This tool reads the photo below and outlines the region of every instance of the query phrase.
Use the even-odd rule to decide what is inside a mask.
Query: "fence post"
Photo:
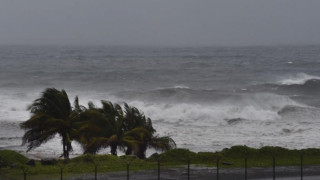
[[[189,180],[190,180],[190,160],[188,160],[187,163],[188,168],[187,170],[188,172],[187,171],[188,179]]]
[[[217,180],[219,180],[219,168],[220,158],[218,157],[216,162],[217,170]]]
[[[160,160],[158,160],[158,180],[160,180]]]
[[[245,180],[247,180],[247,157],[245,157]]]
[[[60,167],[60,180],[63,180],[63,169],[64,168]]]
[[[275,157],[276,156],[272,155],[273,165],[273,180],[275,180]]]
[[[130,164],[128,162],[127,164],[127,180],[129,180],[129,168]]]
[[[303,162],[304,160],[303,153],[302,151],[300,155],[301,165],[301,180],[303,180]]]
[[[98,166],[99,165],[95,164],[95,180],[97,180],[97,172]]]
[[[63,170],[65,166],[65,164],[64,163],[68,162],[65,160],[63,161],[65,162],[58,163],[58,167],[60,168],[60,180],[63,180]]]
[[[27,175],[29,171],[28,172],[28,167],[24,166],[21,167],[23,173],[24,179],[25,180],[27,180]]]

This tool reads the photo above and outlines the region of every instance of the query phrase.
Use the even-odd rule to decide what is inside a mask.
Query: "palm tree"
[[[124,122],[123,127],[124,131],[129,131],[133,129],[138,128],[141,130],[142,128],[146,130],[147,133],[140,133],[134,136],[137,141],[139,141],[139,145],[135,149],[135,154],[138,154],[139,149],[143,151],[141,147],[140,146],[146,143],[143,143],[149,140],[152,136],[154,134],[155,130],[152,126],[151,119],[146,119],[146,118],[143,113],[142,113],[136,108],[125,103],[124,105],[125,111]],[[127,147],[126,151],[126,155],[129,155],[133,153],[133,149],[131,147]]]
[[[84,151],[86,153],[97,153],[101,149],[108,147],[110,146],[111,154],[117,155],[117,149],[126,151],[126,155],[135,154],[142,158],[145,156],[138,152],[144,152],[148,146],[153,144],[150,142],[155,142],[153,135],[155,131],[152,126],[151,120],[143,115],[137,108],[128,106],[127,104],[124,105],[125,109],[125,114],[119,104],[114,104],[109,101],[101,101],[102,105],[102,108],[97,108],[91,101],[88,105],[89,109],[81,114],[80,118],[82,122],[86,122],[79,129],[80,136],[77,141],[83,145]]]
[[[117,148],[123,143],[121,139],[124,133],[123,128],[123,112],[122,108],[119,104],[110,102],[111,101],[106,101],[102,100],[101,103],[102,103],[102,107],[100,110],[107,118],[109,120],[112,127],[112,134],[109,138],[108,141],[110,145],[111,154],[116,155],[117,155]]]
[[[146,118],[144,114],[134,107],[132,107],[125,103],[124,106],[125,110],[118,104],[114,104],[108,101],[101,101],[103,108],[98,108],[91,102],[88,103],[88,109],[80,105],[76,96],[73,109],[70,103],[67,93],[63,90],[60,91],[54,88],[48,88],[43,92],[41,97],[35,100],[32,105],[28,108],[32,115],[28,120],[20,124],[21,128],[26,131],[22,139],[22,145],[27,144],[29,151],[52,139],[57,134],[62,138],[63,152],[62,156],[66,159],[69,159],[69,154],[72,149],[71,143],[73,139],[81,144],[85,153],[96,153],[103,148],[110,147],[112,155],[117,155],[118,148],[124,151],[127,155],[134,154],[141,158],[145,158],[145,153],[147,148],[154,148],[157,150],[166,150],[176,147],[175,142],[169,137],[163,137],[155,136],[156,129],[154,129],[150,118]]]
[[[84,153],[90,153],[94,154],[100,150],[101,148],[105,148],[109,146],[109,144],[103,143],[99,141],[98,140],[109,137],[111,136],[113,131],[113,127],[110,122],[103,113],[102,113],[97,109],[93,109],[92,106],[91,107],[80,114],[79,122],[77,126],[78,131],[76,137],[75,135],[75,140],[81,144],[84,151]]]
[[[126,150],[126,155],[134,154],[138,157],[142,159],[146,157],[145,153],[148,147],[149,148],[153,148],[157,150],[162,150],[162,151],[171,149],[176,147],[174,140],[169,137],[163,137],[155,136],[155,134],[156,130],[153,128],[151,119],[146,117],[145,116],[145,115],[136,108],[129,105],[125,103],[124,105],[125,109],[124,126],[125,131],[130,131],[128,132],[135,130],[133,131],[137,133],[130,133],[131,137],[131,139],[135,141],[136,143],[135,149],[132,149],[132,146],[128,146]]]
[[[80,129],[80,135],[82,140],[79,141],[83,146],[85,153],[96,153],[103,148],[110,147],[111,154],[117,155],[117,148],[123,149],[127,147],[133,148],[137,146],[136,140],[130,137],[134,134],[143,133],[136,131],[124,131],[123,120],[124,122],[122,107],[118,104],[114,103],[114,104],[109,101],[101,100],[102,108],[97,108],[91,101],[88,105],[89,109],[82,114],[80,119],[84,119],[83,122],[87,121]],[[89,135],[86,133],[90,132]],[[102,118],[97,118],[99,116]]]
[[[74,127],[74,123],[78,120],[80,111],[82,107],[79,105],[77,96],[75,102],[76,108],[73,110],[67,94],[64,89],[60,91],[54,88],[48,88],[43,92],[41,97],[35,100],[32,105],[28,109],[32,114],[30,118],[26,121],[20,124],[21,128],[26,131],[22,139],[22,145],[27,144],[29,151],[52,139],[57,134],[62,138],[63,152],[62,156],[66,159],[70,158],[69,157],[69,152],[72,151],[71,140],[72,142],[72,137],[77,131]]]

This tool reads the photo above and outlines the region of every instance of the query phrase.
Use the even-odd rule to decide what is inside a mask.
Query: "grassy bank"
[[[244,159],[247,157],[248,167],[267,167],[272,166],[274,156],[277,167],[278,166],[296,166],[301,164],[301,154],[303,154],[303,159],[304,165],[320,165],[320,149],[289,150],[284,148],[276,147],[265,147],[258,149],[251,148],[244,146],[234,146],[234,147],[217,152],[201,152],[197,153],[184,149],[174,149],[161,154],[155,154],[146,159],[142,160],[132,156],[120,156],[120,157],[109,155],[83,155],[72,159],[68,161],[58,159],[55,165],[41,165],[41,161],[36,161],[36,166],[25,165],[28,159],[20,154],[9,150],[0,150],[0,158],[1,172],[0,177],[12,178],[23,175],[23,170],[32,176],[50,175],[51,176],[59,176],[60,170],[63,169],[65,176],[84,173],[91,173],[95,171],[95,166],[99,172],[125,171],[127,167],[127,164],[130,164],[130,170],[137,170],[156,169],[157,167],[158,159],[160,161],[162,167],[171,167],[185,165],[189,162],[197,166],[207,166],[211,167],[216,166],[217,159],[219,159],[220,167],[227,168],[244,167]]]

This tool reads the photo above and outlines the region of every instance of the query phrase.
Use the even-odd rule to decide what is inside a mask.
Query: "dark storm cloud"
[[[247,45],[292,44],[320,44],[320,21],[319,0],[267,0],[263,1],[255,0],[92,0],[0,0],[0,44],[77,44],[131,45],[191,46],[202,45]]]

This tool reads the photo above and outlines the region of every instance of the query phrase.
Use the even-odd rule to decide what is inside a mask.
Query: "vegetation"
[[[26,157],[16,152],[9,150],[0,150],[0,167],[4,167],[20,164],[24,164],[29,160]]]
[[[186,149],[175,149],[169,150],[161,154],[154,154],[148,158],[144,159],[140,159],[135,156],[127,156],[99,155],[87,154],[68,160],[70,161],[60,160],[59,159],[56,165],[43,166],[39,161],[36,161],[36,165],[28,167],[28,174],[33,177],[46,175],[52,177],[58,177],[61,168],[63,168],[63,172],[67,175],[73,176],[77,174],[88,173],[93,174],[95,166],[98,166],[98,172],[122,171],[126,171],[126,165],[130,163],[130,170],[138,170],[157,169],[157,162],[160,161],[162,168],[185,166],[189,162],[194,165],[211,167],[216,166],[217,160],[219,157],[220,167],[225,168],[241,168],[245,167],[244,160],[247,157],[248,167],[272,167],[272,158],[274,155],[276,162],[276,166],[299,166],[301,161],[300,162],[301,152],[304,156],[304,165],[320,165],[320,149],[290,150],[278,147],[265,147],[258,149],[251,148],[244,146],[234,146],[234,147],[223,150],[219,152],[197,152],[199,153],[192,152]],[[0,158],[7,157],[7,164],[2,166],[0,177],[13,177],[22,175],[22,171],[21,166],[12,166],[12,164],[16,165],[25,163],[27,159],[21,155],[12,151],[4,150],[0,152]]]
[[[41,97],[35,100],[29,108],[32,115],[30,119],[20,124],[26,131],[23,137],[23,145],[27,144],[29,151],[52,139],[57,134],[61,137],[62,141],[63,152],[62,156],[67,160],[69,157],[69,153],[72,149],[71,142],[74,140],[81,144],[85,153],[95,154],[101,149],[108,147],[111,149],[111,154],[117,155],[118,149],[124,151],[126,155],[135,155],[140,158],[145,158],[145,153],[148,147],[163,151],[177,147],[175,143],[169,136],[161,137],[156,135],[156,131],[152,125],[152,121],[136,108],[124,103],[124,111],[119,104],[114,104],[108,101],[101,100],[102,107],[98,108],[90,101],[87,108],[79,104],[78,96],[75,98],[74,107],[72,107],[67,94],[64,90],[59,90],[52,88],[48,88],[43,92]]]

